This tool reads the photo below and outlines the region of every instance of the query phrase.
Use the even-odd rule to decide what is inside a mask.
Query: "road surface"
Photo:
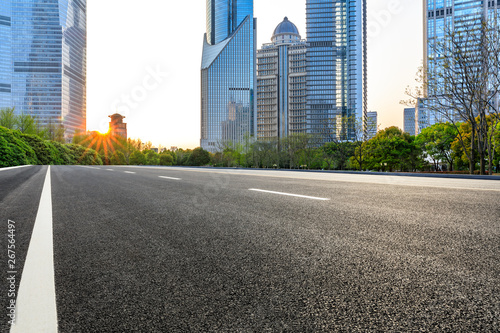
[[[28,166],[22,168],[0,169],[1,261],[5,278],[0,285],[3,314],[1,331],[9,331],[9,303],[16,300],[16,323],[10,332],[29,331],[92,332],[318,332],[435,331],[500,332],[500,181],[312,173],[282,171],[103,166],[99,167],[55,166],[45,166]],[[7,251],[11,238],[16,242],[14,254]],[[15,267],[9,267],[8,254],[15,257]],[[12,296],[9,291],[12,280],[17,284]],[[14,225],[15,234],[9,233],[9,225]]]

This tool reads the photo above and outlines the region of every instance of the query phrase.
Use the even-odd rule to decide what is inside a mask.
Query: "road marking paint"
[[[251,191],[267,193],[280,195],[296,197],[309,199],[325,201],[331,200],[327,198],[323,198],[308,196],[301,195],[288,193],[279,192],[263,190],[259,189],[248,189]]]
[[[274,178],[309,180],[315,180],[333,182],[382,185],[432,188],[454,190],[466,190],[481,191],[500,192],[497,180],[472,179],[452,178],[435,178],[404,176],[397,176],[370,174],[353,174],[331,173],[324,173],[318,172],[304,173],[291,170],[287,170],[280,174],[276,171],[272,174],[265,174],[267,169],[256,169],[257,171],[250,170],[247,172],[231,169],[222,171],[194,169],[188,168],[170,167],[169,170],[202,173],[222,174],[231,176],[235,175]],[[443,181],[449,183],[446,185],[441,185],[429,183],[435,181]],[[483,184],[486,186],[495,186],[495,188],[479,187],[475,184]],[[467,187],[465,183],[474,183],[474,186]],[[423,183],[424,179],[428,182]],[[263,172],[258,175],[257,172]]]
[[[105,169],[108,171],[115,171],[112,169]]]
[[[124,171],[124,173],[132,174],[136,174],[136,172]]]
[[[174,180],[182,180],[181,178],[177,178],[164,176],[159,176],[159,178]]]
[[[33,165],[24,165],[22,166],[16,166],[12,167],[0,168],[0,171],[12,170],[14,169],[28,167]]]
[[[95,169],[100,170],[100,168],[87,166],[77,165],[80,167],[84,168]]]
[[[10,331],[11,333],[24,332],[57,332],[57,315],[54,272],[52,207],[50,165],[47,172],[41,196],[39,207],[36,218],[21,279],[16,305],[16,320]]]

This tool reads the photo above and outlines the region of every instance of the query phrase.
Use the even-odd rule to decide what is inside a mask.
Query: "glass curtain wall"
[[[12,85],[11,92],[11,102],[17,113],[26,113],[35,116],[42,126],[53,126],[64,125],[66,131],[65,135],[68,139],[76,130],[86,131],[86,0],[10,0],[11,10],[11,57],[12,61],[11,78]]]
[[[306,22],[308,47],[307,62],[307,87],[308,91],[307,102],[308,119],[307,117],[308,132],[318,137],[322,144],[335,139],[350,140],[354,137],[354,125],[356,116],[361,116],[362,112],[362,14],[360,1],[342,0],[306,0]],[[342,118],[350,120],[346,122],[340,121]]]
[[[253,1],[245,0],[207,0],[207,31],[204,41],[201,75],[201,147],[212,152],[223,149],[223,145],[241,143],[254,135],[255,121],[254,89],[255,81],[255,22],[253,16]]]

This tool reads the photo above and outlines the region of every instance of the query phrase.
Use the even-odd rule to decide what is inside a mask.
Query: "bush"
[[[39,163],[35,151],[24,141],[22,139],[20,132],[2,127],[0,127],[0,167],[5,167],[34,164],[35,165]]]
[[[125,155],[120,151],[115,151],[111,157],[110,162],[113,165],[127,165]]]
[[[146,156],[140,151],[134,151],[130,156],[129,160],[129,164],[132,165],[146,165]]]
[[[165,166],[172,166],[174,161],[173,157],[169,154],[161,154],[160,157],[160,165]]]

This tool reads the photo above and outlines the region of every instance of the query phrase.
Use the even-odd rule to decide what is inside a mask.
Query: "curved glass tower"
[[[242,142],[247,138],[254,135],[255,123],[255,102],[254,104],[256,39],[255,20],[253,16],[253,0],[207,0],[207,30],[204,39],[201,73],[201,148],[214,152],[221,149],[225,144]]]
[[[0,42],[0,107],[15,107],[17,113],[24,113],[34,115],[42,126],[63,124],[66,130],[66,137],[70,137],[76,130],[86,131],[86,0],[2,0],[0,12]]]
[[[362,8],[360,0],[306,0],[306,22],[308,47],[307,74],[307,84],[308,132],[318,136],[325,142],[335,139],[352,140],[354,136],[355,117],[362,117],[363,106],[362,17]],[[341,118],[350,119],[346,125]]]

